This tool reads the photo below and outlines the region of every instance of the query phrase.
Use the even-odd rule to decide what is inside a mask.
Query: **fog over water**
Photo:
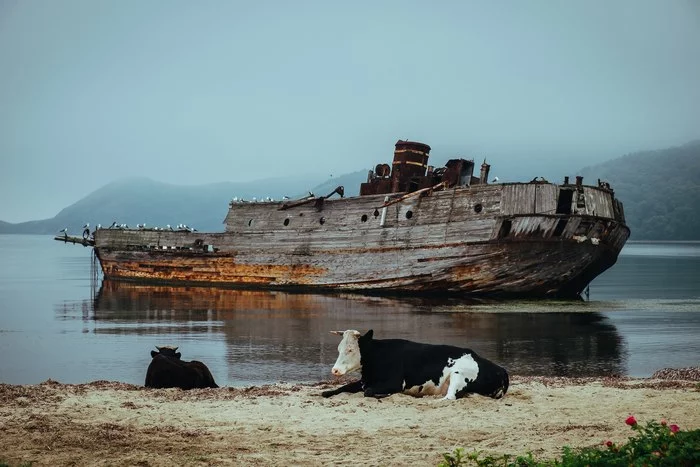
[[[659,368],[697,366],[700,358],[700,243],[627,243],[616,265],[591,283],[590,301],[505,301],[394,297],[369,297],[358,294],[318,294],[134,285],[111,281],[90,282],[91,249],[54,242],[48,236],[0,235],[0,356],[0,383],[35,384],[51,378],[68,384],[107,379],[142,385],[152,349],[157,345],[178,345],[184,358],[205,361],[220,385],[241,386],[285,381],[314,382],[328,379],[337,354],[338,338],[327,331],[348,329],[375,330],[375,338],[405,338],[423,342],[446,343],[468,347],[506,367],[512,374],[584,376],[619,375],[647,377]]]
[[[309,2],[151,1],[96,2],[91,0],[44,2],[5,0],[0,3],[0,194],[0,220],[16,222],[53,217],[58,211],[117,178],[143,176],[174,184],[199,184],[285,176],[314,178],[312,186],[334,175],[365,169],[389,160],[397,138],[423,141],[433,146],[433,163],[439,164],[452,157],[488,158],[502,181],[542,175],[554,181],[581,168],[636,150],[664,148],[700,138],[700,3],[693,1],[618,0],[614,2],[450,1],[434,4],[393,0],[344,4],[314,0]]]

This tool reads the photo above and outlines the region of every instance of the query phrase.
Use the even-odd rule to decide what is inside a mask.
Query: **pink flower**
[[[666,426],[667,425],[667,421],[664,419],[662,419],[660,423],[662,426]]]
[[[637,422],[634,416],[630,415],[625,421],[626,424],[630,426],[634,426],[638,423]]]
[[[679,426],[675,424],[671,424],[669,427],[669,428],[672,433],[676,433],[677,432],[680,430]]]

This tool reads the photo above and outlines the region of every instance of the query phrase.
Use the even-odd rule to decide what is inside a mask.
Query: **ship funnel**
[[[412,177],[425,177],[430,149],[429,145],[417,142],[399,140],[395,145],[393,164],[391,176],[392,184],[392,192],[408,192]]]

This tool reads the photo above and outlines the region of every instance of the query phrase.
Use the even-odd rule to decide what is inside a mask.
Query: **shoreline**
[[[177,389],[149,389],[125,383],[102,381],[80,384],[64,384],[50,380],[37,385],[0,385],[0,460],[13,466],[32,461],[34,466],[51,465],[340,465],[438,465],[443,454],[462,446],[467,453],[475,450],[492,455],[532,453],[538,460],[559,456],[562,446],[581,447],[599,445],[607,440],[621,443],[633,434],[623,422],[631,413],[642,423],[663,418],[685,430],[700,428],[700,384],[697,379],[698,369],[690,369],[690,374],[668,369],[653,378],[580,378],[513,376],[507,396],[498,400],[475,395],[455,401],[444,401],[435,396],[416,398],[399,394],[378,400],[357,394],[343,394],[327,399],[320,396],[322,390],[334,387],[340,382],[328,381],[312,384],[279,384],[184,391]]]

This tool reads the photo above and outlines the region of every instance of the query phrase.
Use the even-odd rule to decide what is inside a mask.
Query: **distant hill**
[[[623,202],[626,218],[631,230],[631,240],[700,240],[700,204],[697,200],[700,196],[700,140],[677,147],[660,150],[634,153],[594,166],[581,169],[585,184],[595,184],[595,179],[599,178],[610,182],[618,198]]]
[[[203,231],[223,231],[223,221],[226,215],[229,201],[234,197],[247,199],[269,197],[277,199],[287,196],[294,198],[304,196],[310,190],[319,195],[326,195],[336,187],[346,182],[359,185],[355,192],[350,185],[345,195],[357,194],[360,182],[354,183],[354,179],[361,176],[366,179],[366,171],[362,171],[333,179],[320,185],[301,179],[275,179],[241,183],[222,183],[194,186],[171,185],[146,178],[133,178],[116,181],[97,190],[62,210],[54,218],[13,224],[0,221],[0,233],[54,234],[67,226],[69,234],[81,234],[83,225],[88,221],[93,228],[97,223],[107,227],[115,221],[134,227],[138,222],[152,226],[176,225],[183,223]]]

